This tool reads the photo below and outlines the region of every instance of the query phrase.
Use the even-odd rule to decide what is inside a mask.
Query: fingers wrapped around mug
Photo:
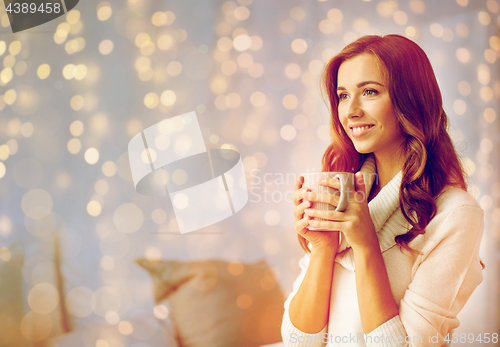
[[[303,202],[304,194],[309,191],[311,190],[303,186],[304,178],[303,176],[299,176],[295,181],[294,186],[294,191],[291,196],[291,199],[294,205],[297,206]]]
[[[304,209],[304,216],[309,217],[309,226],[318,229],[336,231],[342,231],[345,227],[346,217],[344,213],[333,210],[306,209]],[[313,218],[320,218],[325,220],[317,220]]]
[[[296,221],[295,227],[295,231],[300,235],[304,237],[307,232],[307,228],[311,219],[311,217],[304,215],[304,217],[303,218]]]
[[[311,192],[307,192],[303,194],[304,198],[310,201],[327,203],[328,204],[333,206],[336,207],[338,206],[340,200],[340,196],[337,194],[327,193]]]
[[[308,200],[304,200],[294,208],[294,218],[296,222],[304,217],[304,210],[312,206],[312,203]]]
[[[364,177],[359,171],[356,175],[356,186],[351,189],[348,195],[348,202],[344,212],[314,208],[306,208],[303,215],[310,217],[309,226],[314,229],[320,231],[341,231],[346,238],[347,243],[356,251],[357,249],[368,248],[378,245],[378,239],[374,225],[370,215],[368,203],[365,192]],[[323,193],[316,193],[314,197],[309,193],[304,195],[304,198],[313,202],[325,202],[336,207],[341,198],[335,194]],[[337,184],[328,182],[328,186],[334,188]]]

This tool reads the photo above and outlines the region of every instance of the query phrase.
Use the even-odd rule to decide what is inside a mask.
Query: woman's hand
[[[295,191],[292,195],[292,200],[295,206],[294,212],[295,226],[295,231],[302,236],[316,249],[324,247],[332,248],[336,252],[339,245],[339,235],[338,231],[314,231],[306,229],[310,226],[311,217],[307,215],[304,215],[304,210],[312,206],[312,202],[310,200],[304,199],[304,195],[311,191],[309,189],[302,187],[304,180],[303,176],[299,176],[296,180],[294,186]]]
[[[345,212],[339,212],[332,210],[304,209],[305,217],[318,217],[327,220],[323,221],[308,220],[308,224],[312,227],[343,232],[349,245],[355,250],[358,248],[367,248],[379,242],[375,230],[369,211],[363,176],[361,172],[355,173],[355,190],[349,192],[348,204]],[[304,199],[328,203],[336,207],[340,199],[338,195],[327,193],[317,193],[312,192],[304,194]],[[319,180],[319,184],[340,190],[340,181],[337,179],[325,179]]]

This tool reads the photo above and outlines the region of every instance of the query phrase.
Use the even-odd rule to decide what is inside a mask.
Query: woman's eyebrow
[[[378,82],[374,81],[366,81],[362,82],[361,81],[358,85],[357,83],[357,88],[359,88],[365,85],[370,84],[375,84],[379,85],[383,87],[384,85]],[[346,90],[346,88],[341,86],[340,86],[336,88],[337,92],[339,90]]]

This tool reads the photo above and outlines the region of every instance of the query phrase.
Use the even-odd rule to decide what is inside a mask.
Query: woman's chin
[[[365,154],[372,153],[372,150],[369,148],[361,146],[356,147],[355,145],[355,147],[356,151],[361,154]]]

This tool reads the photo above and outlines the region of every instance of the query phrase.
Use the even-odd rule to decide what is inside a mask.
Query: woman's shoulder
[[[420,237],[416,238],[411,247],[415,246],[420,250],[426,252],[433,249],[437,245],[441,243],[443,239],[448,238],[459,239],[463,242],[469,242],[473,244],[477,238],[481,236],[482,232],[484,217],[484,213],[477,201],[472,195],[459,187],[448,186],[436,197],[436,213],[425,229],[425,234]]]
[[[478,227],[484,217],[484,212],[474,197],[469,193],[459,187],[453,186],[447,186],[438,196],[436,200],[436,214],[429,224],[427,229],[444,229],[450,226],[454,228],[474,228],[474,226]]]
[[[442,189],[436,198],[436,205],[437,209],[436,213],[441,213],[450,211],[460,207],[471,207],[481,209],[480,205],[474,197],[468,192],[459,187],[449,185]]]

